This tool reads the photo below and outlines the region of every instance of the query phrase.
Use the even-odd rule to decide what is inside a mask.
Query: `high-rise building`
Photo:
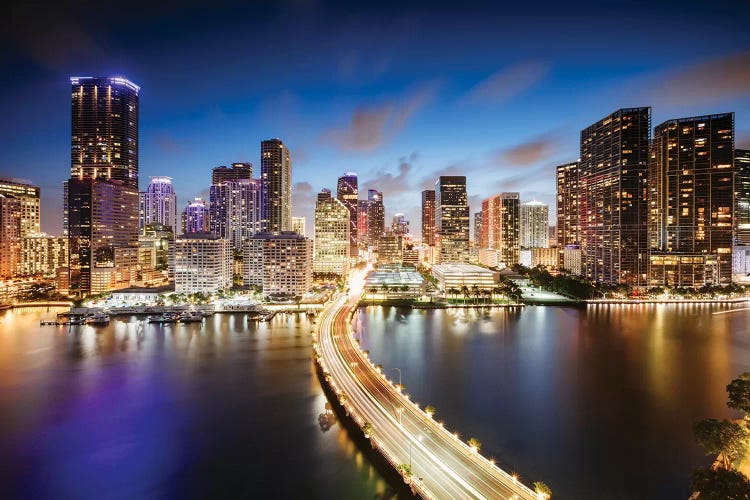
[[[649,107],[620,109],[581,131],[579,180],[580,184],[581,243],[584,256],[586,276],[592,280],[614,284],[621,283],[636,285],[645,284],[648,266],[648,245],[646,225],[647,211],[646,197],[651,125],[651,111]]]
[[[210,233],[194,233],[185,234],[175,240],[175,292],[180,293],[199,293],[209,294],[232,287],[232,255],[230,241]]]
[[[333,197],[329,190],[325,189],[318,194],[315,210],[313,272],[328,275],[344,276],[348,273],[350,257],[350,233],[351,213],[345,204],[338,199]]]
[[[172,178],[164,176],[152,176],[146,191],[140,193],[141,206],[140,213],[140,229],[142,233],[146,225],[158,224],[168,226],[174,231],[178,230],[177,217],[177,204],[176,195],[172,183]]]
[[[734,161],[735,169],[735,212],[734,216],[735,226],[735,243],[739,245],[750,245],[750,150],[736,149]]]
[[[409,222],[406,218],[406,215],[402,213],[396,213],[393,217],[391,227],[391,231],[399,235],[404,235],[409,234]]]
[[[40,233],[40,188],[20,181],[0,178],[0,195],[10,196],[18,200],[21,212],[21,237]]]
[[[685,287],[699,287],[705,284],[725,284],[731,281],[732,267],[733,212],[735,204],[734,187],[734,113],[669,120],[655,127],[648,181],[648,229],[650,256],[649,284]]]
[[[139,87],[127,79],[120,77],[72,77],[72,130],[71,153],[71,178],[115,179],[122,181],[126,187],[138,189],[139,135]]]
[[[519,262],[520,240],[520,194],[516,192],[503,192],[482,201],[482,223],[480,248],[500,251],[500,262],[509,267]]]
[[[338,178],[337,187],[337,199],[343,203],[349,211],[350,215],[350,236],[351,244],[350,255],[355,258],[358,252],[357,248],[358,244],[358,182],[357,173],[349,172]]]
[[[579,198],[580,194],[579,183],[579,162],[570,162],[556,167],[557,183],[557,208],[556,241],[558,247],[559,265],[563,266],[565,246],[573,245],[580,247],[581,239]]]
[[[366,200],[358,200],[357,221],[358,244],[365,247],[368,243],[368,219],[369,201],[365,199]]]
[[[261,162],[262,196],[263,202],[262,213],[263,227],[265,231],[277,234],[283,231],[291,231],[292,203],[292,168],[289,150],[279,138],[261,141]]]
[[[293,232],[282,232],[277,235],[269,233],[258,233],[245,242],[243,260],[243,284],[260,286],[264,295],[269,296],[283,296],[288,297],[304,295],[312,287],[313,249],[312,241]]]
[[[218,184],[211,185],[209,207],[210,231],[220,237],[231,240],[233,249],[241,251],[244,240],[262,230],[262,184],[260,179],[242,179],[230,181],[225,180]]]
[[[480,248],[480,242],[482,239],[482,212],[480,211],[474,213],[474,240],[473,238],[475,248]]]
[[[549,248],[549,212],[548,205],[538,201],[534,200],[520,205],[520,246],[523,248]]]
[[[367,236],[368,244],[372,246],[376,246],[380,237],[384,232],[385,228],[385,211],[382,192],[372,189],[368,190],[367,209]]]
[[[305,216],[297,217],[292,216],[292,231],[302,236],[306,236],[306,220]]]
[[[470,225],[470,217],[465,176],[440,176],[435,183],[435,227],[438,250],[438,261],[443,263],[454,262],[466,262],[469,257]]]
[[[200,198],[195,198],[194,200],[189,202],[182,213],[182,234],[209,232],[210,228],[210,223],[209,208],[206,202]]]
[[[96,294],[130,286],[137,276],[138,222],[138,192],[136,187],[126,186],[122,180],[115,179],[71,178],[68,182],[69,220],[69,290],[72,295]]]
[[[422,218],[422,243],[429,246],[435,246],[435,190],[424,190],[422,193],[422,208],[421,212]]]
[[[69,289],[72,294],[81,295],[104,292],[128,286],[136,278],[139,223],[138,162],[139,141],[138,128],[139,102],[139,87],[125,78],[73,77],[71,81],[71,177],[67,184],[67,213],[69,244]]]
[[[386,231],[380,238],[378,242],[378,264],[401,264],[403,259],[403,237],[393,231]]]
[[[21,260],[21,227],[22,213],[21,202],[16,198],[10,195],[0,194],[0,278],[5,279],[10,279],[16,276]]]
[[[68,238],[49,236],[43,233],[38,233],[23,237],[21,243],[22,246],[20,268],[17,274],[24,276],[35,276],[54,277],[57,270],[68,266]]]
[[[139,265],[142,277],[142,281],[149,281],[143,278],[145,274],[154,272],[163,274],[163,277],[169,280],[174,278],[175,236],[171,227],[158,224],[152,224],[145,227],[143,233],[139,238]]]
[[[227,181],[236,181],[249,179],[253,179],[253,168],[252,163],[232,163],[231,167],[222,166],[216,167],[212,170],[212,184],[217,185]]]

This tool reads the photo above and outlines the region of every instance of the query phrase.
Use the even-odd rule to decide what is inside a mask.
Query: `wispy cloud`
[[[704,104],[712,104],[719,103],[742,97],[750,96],[750,50],[700,62],[687,67],[658,74],[648,79],[647,85],[649,89],[647,93],[647,101],[651,102],[674,106],[693,105],[698,101]]]
[[[413,152],[407,157],[401,157],[398,161],[397,173],[393,173],[384,169],[376,171],[374,175],[363,183],[363,189],[377,189],[390,197],[411,191],[413,187],[411,184],[413,167],[413,163],[418,160],[419,156],[418,152]]]
[[[477,104],[497,104],[505,102],[522,93],[542,81],[549,73],[551,68],[548,64],[538,61],[528,61],[501,69],[475,85],[464,97],[463,102]]]
[[[344,151],[350,152],[354,151],[363,152],[372,151],[399,133],[414,115],[432,101],[437,94],[439,87],[438,83],[431,83],[420,87],[402,99],[396,100],[389,100],[376,105],[361,105],[355,109],[346,125],[330,129],[323,134],[324,139],[333,143]]]
[[[497,152],[494,159],[497,164],[501,166],[529,166],[545,160],[552,156],[556,151],[558,143],[557,137],[551,134],[545,134],[506,149],[501,150]]]

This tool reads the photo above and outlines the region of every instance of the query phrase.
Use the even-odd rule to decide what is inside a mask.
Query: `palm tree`
[[[409,290],[409,286],[405,284],[404,284],[400,286],[400,289],[403,294],[406,294]]]
[[[461,288],[461,292],[464,296],[464,303],[466,303],[470,294],[469,288],[465,285],[464,284]]]
[[[426,413],[432,418],[436,411],[435,407],[431,405],[427,405],[424,410],[425,412]]]
[[[371,423],[369,422],[365,422],[362,427],[363,435],[364,433],[365,438],[369,439],[373,433],[374,429]]]
[[[535,492],[539,498],[543,499],[547,499],[551,498],[551,490],[545,483],[541,482],[536,482],[533,484]]]
[[[454,300],[456,297],[460,292],[461,291],[456,288],[450,288],[448,291],[449,294],[453,296]]]
[[[473,284],[471,290],[478,302],[478,300],[481,294],[481,292],[477,284]]]
[[[381,287],[386,296],[386,301],[388,297],[388,293],[390,289],[389,285],[384,283]]]

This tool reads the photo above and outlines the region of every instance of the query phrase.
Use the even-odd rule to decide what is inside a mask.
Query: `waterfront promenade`
[[[404,463],[410,466],[414,476],[405,479],[410,482],[414,492],[425,498],[481,498],[534,500],[540,498],[516,477],[505,472],[462,441],[458,434],[451,433],[422,410],[396,385],[386,380],[356,344],[351,327],[351,317],[356,309],[361,285],[356,277],[352,281],[351,294],[338,297],[321,312],[317,326],[316,358],[328,383],[351,418],[363,429],[368,422],[372,428],[369,436],[372,443],[395,468]]]

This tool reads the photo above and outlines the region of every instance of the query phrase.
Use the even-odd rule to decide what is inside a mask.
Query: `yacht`
[[[103,313],[97,313],[87,317],[83,322],[88,325],[99,326],[104,326],[110,324],[110,315]]]
[[[151,323],[163,324],[166,323],[176,323],[179,318],[179,314],[166,312],[159,316],[151,316],[148,321]]]
[[[179,321],[182,323],[201,322],[203,319],[203,314],[199,311],[183,311],[179,316]]]

